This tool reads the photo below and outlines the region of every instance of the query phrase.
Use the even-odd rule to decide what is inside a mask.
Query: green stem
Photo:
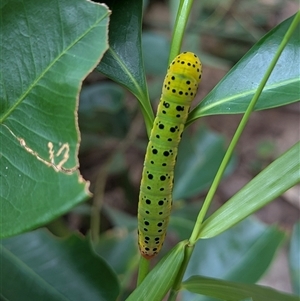
[[[150,265],[150,260],[148,260],[141,256],[140,259],[139,268],[138,273],[137,286],[139,286],[147,275],[149,271]]]
[[[300,20],[300,12],[298,12],[278,48],[266,72],[243,117],[235,133],[224,157],[208,193],[205,200],[202,208],[199,214],[194,228],[192,234],[190,238],[190,244],[195,244],[199,236],[201,229],[202,223],[204,219],[223,175],[226,167],[231,157],[239,139],[247,123],[261,93],[269,78],[280,56],[292,34],[296,28]]]
[[[179,6],[172,38],[170,54],[169,59],[169,65],[171,62],[180,52],[183,37],[186,26],[193,2],[193,0],[181,0]]]
[[[173,285],[172,289],[170,290],[170,294],[168,298],[168,301],[175,301],[178,293],[179,292],[182,280],[187,267],[193,252],[194,248],[195,245],[191,245],[189,244],[185,246],[185,248],[184,259]]]
[[[154,116],[153,110],[150,103],[149,94],[147,90],[146,94],[143,95],[139,97],[139,95],[135,95],[139,101],[140,108],[144,119],[147,133],[148,137],[150,137],[150,134],[153,126]]]
[[[281,54],[300,21],[300,10],[296,15],[293,21],[285,35],[276,52],[273,59],[268,68],[260,84],[247,109],[239,125],[229,146],[216,175],[205,200],[202,208],[198,216],[195,226],[191,235],[185,256],[184,263],[181,267],[178,276],[175,281],[172,289],[170,294],[169,301],[175,300],[181,285],[182,279],[186,269],[188,263],[192,255],[196,241],[198,240],[200,235],[202,223],[206,214],[211,203],[217,188],[219,184],[224,173],[226,167],[232,155],[234,149],[247,123],[260,95],[278,60]]]

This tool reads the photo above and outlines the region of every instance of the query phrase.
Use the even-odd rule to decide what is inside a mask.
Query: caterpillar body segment
[[[153,258],[160,250],[164,241],[171,211],[172,203],[172,194],[174,178],[174,169],[176,161],[178,147],[187,118],[191,103],[197,92],[198,86],[201,79],[202,67],[200,60],[196,55],[190,52],[185,52],[180,54],[173,60],[168,69],[163,85],[162,95],[158,107],[157,113],[150,136],[145,158],[140,189],[138,212],[138,242],[141,255],[147,259]]]

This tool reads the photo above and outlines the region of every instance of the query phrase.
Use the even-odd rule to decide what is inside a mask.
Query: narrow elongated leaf
[[[184,289],[194,293],[199,294],[205,295],[223,300],[230,301],[238,301],[246,299],[252,298],[253,301],[299,301],[299,297],[279,292],[273,289],[252,284],[245,284],[237,283],[226,281],[219,279],[210,278],[199,276],[194,276],[183,282],[182,287]]]
[[[225,280],[246,283],[256,283],[266,271],[273,260],[275,255],[285,238],[285,233],[273,226],[267,226],[252,217],[250,217],[221,234],[210,239],[199,240],[196,245],[191,259],[185,274],[185,279],[194,275],[202,275],[208,277],[217,277]],[[197,301],[210,301],[213,300],[209,297],[197,295],[187,292],[183,292],[183,299]]]
[[[153,32],[144,32],[142,38],[143,53],[144,55],[145,71],[147,75],[150,75],[156,78],[161,76],[164,76],[168,67],[168,59],[170,48],[169,40],[165,36],[157,34]],[[163,80],[161,80],[161,87]]]
[[[291,278],[294,293],[300,296],[300,222],[298,222],[294,227],[291,239],[289,255],[289,263]]]
[[[103,260],[91,251],[88,240],[83,240],[76,236],[63,240],[55,238],[48,232],[42,229],[11,238],[0,241],[0,260],[1,264],[0,283],[0,295],[4,300],[15,301],[52,300],[65,301],[69,300],[72,301],[93,300],[102,301],[114,301],[118,295],[119,291],[119,286],[116,276]]]
[[[110,78],[124,86],[136,96],[140,103],[148,131],[151,129],[154,118],[153,111],[151,107],[146,83],[143,59],[142,56],[141,35],[142,21],[142,9],[143,1],[141,0],[136,1],[126,0],[122,1],[110,0],[106,2],[112,11],[112,15],[109,27],[109,40],[110,46],[103,59],[96,69]]]
[[[79,174],[77,157],[79,137],[76,114],[78,93],[83,79],[94,68],[107,47],[107,30],[109,13],[107,8],[98,4],[81,0],[69,1],[42,1],[28,0],[25,5],[22,0],[13,0],[4,3],[0,11],[1,26],[0,35],[1,45],[0,68],[0,202],[1,209],[0,228],[0,237],[7,237],[38,226],[64,213],[87,197],[88,193],[86,184]]]
[[[203,223],[199,238],[206,238],[213,237],[223,232],[270,202],[287,190],[296,184],[300,182],[300,162],[299,158],[300,148],[300,142],[298,142],[265,169],[216,211]]]
[[[161,301],[171,287],[173,283],[184,258],[184,249],[187,242],[183,241],[176,245],[171,251],[166,254],[163,258],[155,267],[146,277],[143,281],[126,300],[129,301],[142,301],[146,300],[157,301]]]
[[[209,187],[212,182],[225,153],[225,145],[224,140],[221,136],[214,133],[203,127],[201,127],[192,136],[184,135],[179,147],[178,158],[175,169],[175,177],[173,195],[173,199],[176,200],[183,198],[190,197],[200,192]],[[230,164],[227,172],[233,169],[233,164]]]
[[[108,205],[104,204],[103,207],[103,211],[105,214],[109,219],[113,225],[119,228],[125,228],[129,231],[131,231],[137,228],[137,218],[125,212],[119,210]]]
[[[117,84],[109,82],[102,82],[84,87],[80,94],[79,110],[78,108],[80,129],[82,133],[99,133],[103,136],[124,137],[128,131],[130,120],[125,105],[125,90]]]
[[[199,240],[196,245],[194,252],[186,272],[186,277],[199,274],[204,276],[213,277],[220,277],[226,280],[250,283],[254,283],[259,280],[272,261],[276,251],[283,241],[285,237],[284,233],[275,227],[268,227],[253,218],[247,218],[247,219],[233,227],[227,231],[211,239]]]
[[[275,227],[268,227],[257,239],[248,249],[243,255],[241,262],[231,267],[227,272],[226,279],[239,282],[255,283],[260,279],[267,270],[271,264],[278,250],[282,244],[285,238],[285,233],[281,231]],[[240,241],[244,239],[240,237]]]
[[[194,120],[203,116],[218,114],[231,114],[244,113],[270,63],[273,58],[276,51],[292,21],[294,16],[292,16],[273,29],[251,48],[247,54],[239,61],[223,79],[203,100],[191,113],[188,119],[188,124]],[[261,110],[285,105],[299,100],[300,70],[298,64],[294,63],[299,61],[300,55],[300,36],[299,34],[300,26],[298,23],[298,27],[288,44],[281,55],[278,62],[269,79],[256,105],[255,110]]]
[[[128,231],[121,229],[115,228],[114,230],[110,230],[103,234],[100,238],[99,242],[94,247],[95,251],[109,264],[120,277],[124,278],[124,276],[135,271],[138,263],[138,259],[140,255],[136,241],[136,231],[128,233]]]

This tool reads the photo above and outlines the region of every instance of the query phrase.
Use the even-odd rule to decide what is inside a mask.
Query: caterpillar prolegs
[[[163,85],[162,94],[150,136],[146,152],[140,188],[138,212],[138,241],[141,255],[147,259],[154,257],[160,250],[163,244],[170,215],[172,204],[172,196],[174,173],[174,168],[176,161],[178,145],[180,141],[190,107],[192,101],[197,93],[198,85],[201,79],[202,67],[200,60],[194,53],[189,52],[185,52],[180,54],[173,60],[168,69]]]

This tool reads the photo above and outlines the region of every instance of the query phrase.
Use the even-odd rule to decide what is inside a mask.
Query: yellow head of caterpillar
[[[163,86],[163,94],[167,97],[173,97],[179,102],[187,103],[191,103],[195,96],[197,92],[198,86],[201,80],[202,70],[202,65],[197,55],[191,52],[184,52],[175,57],[175,58],[171,63],[168,69],[168,72],[165,78]]]

